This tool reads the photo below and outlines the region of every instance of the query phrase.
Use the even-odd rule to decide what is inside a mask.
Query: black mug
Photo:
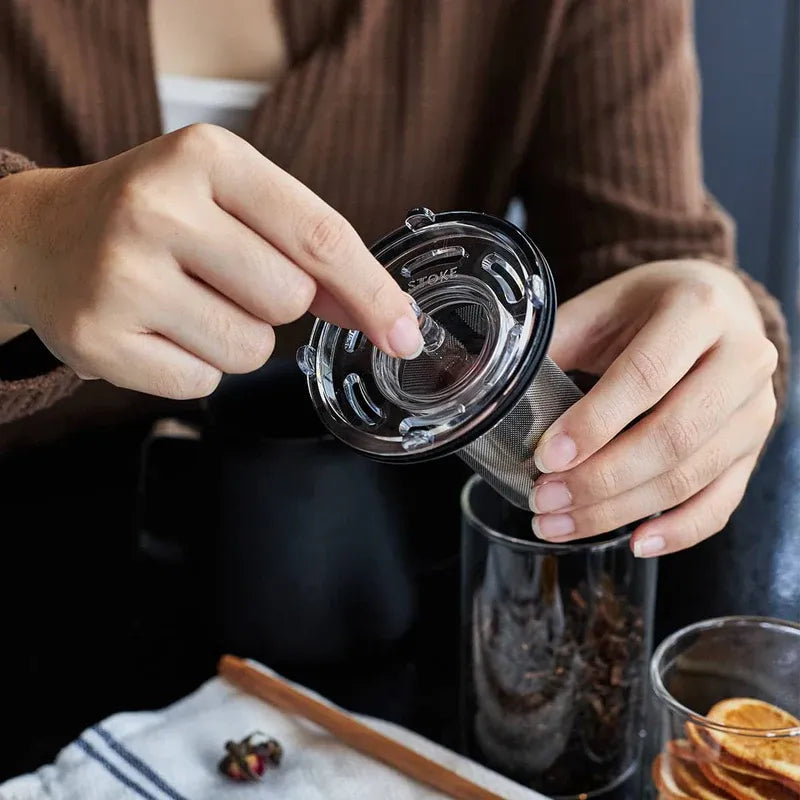
[[[209,649],[252,657],[298,677],[326,670],[364,676],[393,662],[403,672],[441,671],[442,659],[457,665],[459,513],[458,496],[469,471],[455,456],[419,465],[397,466],[376,463],[339,444],[325,432],[311,405],[305,381],[293,362],[275,359],[255,374],[227,377],[205,405],[205,417],[193,438],[150,437],[142,462],[140,541],[148,559],[184,580],[197,615],[211,622],[203,634]]]

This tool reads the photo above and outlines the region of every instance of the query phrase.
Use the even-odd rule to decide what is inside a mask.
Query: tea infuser
[[[409,212],[404,225],[379,241],[371,251],[409,295],[424,341],[423,353],[413,361],[391,357],[374,347],[361,331],[344,329],[318,319],[307,344],[298,350],[297,363],[307,377],[311,399],[325,426],[342,442],[370,457],[386,462],[409,463],[456,453],[506,499],[518,507],[527,508],[532,482],[538,475],[532,455],[542,433],[583,394],[546,354],[555,323],[556,299],[553,277],[545,258],[527,234],[508,221],[475,212],[436,213],[422,207]]]

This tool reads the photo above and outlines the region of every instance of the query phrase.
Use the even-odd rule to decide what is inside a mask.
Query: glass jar
[[[717,799],[800,800],[800,624],[755,617],[729,617],[696,623],[670,636],[657,649],[651,665],[652,700],[653,706],[651,732],[642,796],[654,798],[692,797]]]
[[[462,652],[461,727],[463,748],[470,757],[527,786],[554,798],[585,798],[603,796],[638,797],[619,788],[634,781],[644,736],[643,714],[657,572],[655,560],[636,560],[630,551],[629,530],[567,544],[552,544],[535,539],[531,530],[531,515],[511,505],[476,475],[468,481],[462,494]]]

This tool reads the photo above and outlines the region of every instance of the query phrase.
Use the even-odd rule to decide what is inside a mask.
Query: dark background
[[[94,426],[33,445],[23,436],[0,450],[3,624],[0,711],[3,721],[0,779],[39,766],[88,725],[115,711],[157,707],[175,700],[212,675],[216,656],[226,647],[261,658],[352,708],[396,719],[447,743],[454,741],[458,630],[457,489],[465,473],[456,461],[397,473],[353,458],[333,446],[279,438],[313,424],[294,371],[275,365],[252,383],[229,385],[214,405],[216,427],[208,428],[206,414],[189,414],[189,420],[205,427],[203,440],[146,441],[157,407],[120,422],[99,415]],[[793,328],[797,326],[800,223],[798,160],[800,3],[795,0],[731,3],[727,0],[698,0],[698,39],[705,88],[703,140],[708,185],[739,221],[741,264],[779,296]],[[791,404],[728,530],[694,550],[662,560],[655,640],[693,620],[722,614],[753,613],[800,619],[800,399],[795,382]],[[308,470],[310,453],[327,471]],[[265,402],[264,382],[281,405]],[[299,629],[313,632],[310,642],[292,635]]]
[[[699,618],[734,613],[766,614],[794,620],[800,620],[800,430],[798,298],[800,239],[800,172],[798,162],[800,131],[800,3],[790,0],[766,3],[727,3],[723,0],[699,0],[697,7],[697,36],[703,82],[703,146],[707,184],[738,222],[740,264],[769,288],[781,301],[793,337],[794,373],[790,403],[784,422],[774,438],[728,531],[690,552],[665,559],[661,564],[658,636]]]

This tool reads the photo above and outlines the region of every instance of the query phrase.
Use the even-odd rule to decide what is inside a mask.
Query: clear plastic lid
[[[520,229],[503,220],[469,211],[435,214],[426,208],[410,211],[404,226],[378,242],[371,251],[412,299],[426,347],[414,361],[393,358],[376,349],[360,331],[344,329],[319,320],[315,323],[309,343],[298,351],[298,364],[308,378],[310,394],[320,417],[332,433],[353,448],[375,458],[396,461],[422,460],[459,450],[499,422],[528,386],[543,360],[552,331],[556,301],[551,273],[540,251]]]

